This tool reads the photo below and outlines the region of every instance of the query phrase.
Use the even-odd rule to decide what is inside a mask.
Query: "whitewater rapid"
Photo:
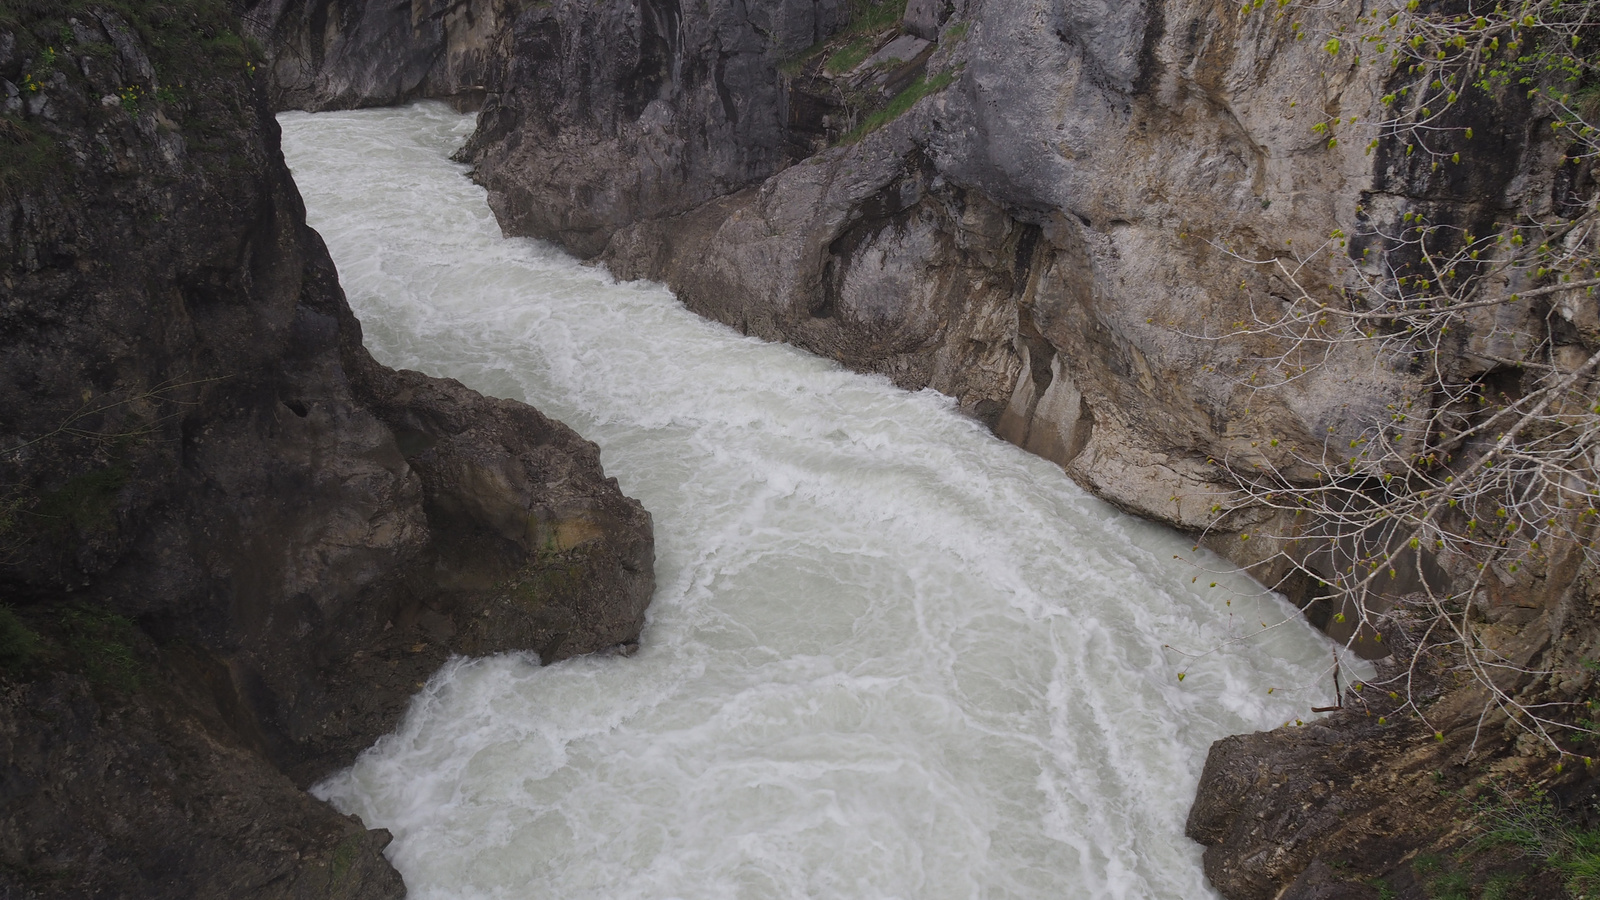
[[[784,346],[764,344],[693,316],[661,285],[618,282],[540,242],[502,238],[482,193],[447,156],[471,132],[472,120],[439,106],[281,117],[286,156],[378,360],[459,380],[487,394],[526,400],[600,444],[606,470],[655,515],[658,589],[636,657],[575,659],[545,668],[524,654],[449,662],[419,693],[401,727],[315,792],[396,837],[388,852],[416,898],[860,898],[1214,898],[1182,826],[1209,743],[1225,735],[1281,725],[1328,701],[1329,643],[1251,582],[1166,530],[1124,516],[1075,487],[1057,467],[1001,442],[934,392],[909,393]]]

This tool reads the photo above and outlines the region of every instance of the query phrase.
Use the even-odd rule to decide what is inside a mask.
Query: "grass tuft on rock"
[[[855,128],[841,137],[840,144],[852,144],[901,115],[926,96],[939,92],[953,82],[956,73],[947,70],[932,77],[922,76],[895,96],[884,108],[871,114]]]
[[[55,178],[61,170],[62,156],[57,142],[41,128],[17,116],[5,115],[0,117],[0,194],[35,188]]]

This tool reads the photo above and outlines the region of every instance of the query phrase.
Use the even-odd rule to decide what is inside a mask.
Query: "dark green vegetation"
[[[156,79],[177,84],[251,66],[259,57],[259,48],[251,48],[239,33],[237,17],[226,0],[168,0],[161,2],[125,0],[0,0],[0,28],[17,36],[19,54],[34,61],[27,74],[39,81],[58,69],[63,54],[81,53],[108,58],[114,49],[100,41],[78,46],[68,19],[100,13],[113,13],[134,29],[156,69]]]
[[[38,634],[31,629],[10,608],[0,607],[0,670],[15,672],[28,665],[39,651],[42,644]]]
[[[8,114],[0,117],[0,192],[36,186],[58,174],[63,162],[60,150],[54,139],[42,129],[22,118]]]
[[[31,514],[46,527],[58,533],[65,533],[71,526],[83,532],[105,529],[110,524],[118,491],[127,483],[130,474],[125,466],[113,465],[108,467],[87,472],[74,476],[59,488],[41,497]]]
[[[829,56],[824,64],[824,69],[831,74],[842,74],[853,69],[869,56],[875,48],[876,34],[867,34],[859,36]]]
[[[906,0],[850,0],[850,23],[844,31],[846,36],[872,31],[880,31],[889,27],[898,26],[905,14]]]
[[[1397,900],[1401,897],[1421,897],[1430,900],[1521,900],[1532,897],[1592,897],[1600,887],[1600,807],[1560,810],[1549,792],[1537,783],[1514,785],[1490,778],[1488,797],[1462,802],[1457,815],[1465,830],[1453,849],[1437,848],[1419,853],[1384,876],[1369,878],[1366,883],[1381,900]],[[1346,869],[1361,861],[1352,859],[1349,863],[1335,863],[1333,869]]]
[[[139,687],[145,679],[154,647],[131,620],[106,610],[88,606],[70,605],[59,607],[28,607],[21,612],[0,606],[0,678],[28,681],[60,672],[82,675],[95,685],[125,692]]]
[[[1600,887],[1600,828],[1585,824],[1572,814],[1557,809],[1548,794],[1535,786],[1519,794],[1503,789],[1494,800],[1478,804],[1475,818],[1483,834],[1467,849],[1466,858],[1493,854],[1506,855],[1544,867],[1558,874],[1568,892],[1575,896],[1593,895]],[[1515,897],[1521,875],[1496,873],[1484,882],[1481,896],[1486,900]],[[1437,893],[1438,900],[1444,900],[1445,894]],[[1600,810],[1590,809],[1591,818]]]

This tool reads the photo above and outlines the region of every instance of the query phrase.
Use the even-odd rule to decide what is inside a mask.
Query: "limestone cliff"
[[[300,792],[394,726],[413,692],[449,654],[535,650],[545,662],[635,641],[653,588],[650,516],[601,472],[596,447],[525,405],[485,398],[455,383],[380,367],[366,353],[321,239],[307,227],[253,56],[225,2],[189,0],[130,12],[115,3],[11,4],[0,8],[0,74],[7,97],[0,129],[0,740],[0,896],[401,897],[404,886],[379,852],[388,840]]]
[[[507,230],[550,238],[627,276],[665,279],[691,308],[765,338],[790,341],[916,389],[928,385],[954,396],[1006,438],[1058,462],[1097,493],[1135,512],[1193,530],[1206,524],[1225,473],[1207,460],[1261,458],[1264,434],[1302,443],[1353,437],[1357,422],[1418,385],[1359,352],[1333,360],[1295,392],[1272,398],[1244,386],[1260,347],[1226,335],[1254,298],[1273,294],[1260,272],[1209,242],[1255,257],[1326,241],[1330,224],[1353,220],[1359,206],[1387,216],[1408,203],[1457,209],[1467,221],[1549,200],[1549,147],[1536,141],[1536,123],[1511,109],[1471,146],[1471,176],[1418,176],[1386,151],[1369,156],[1359,142],[1332,147],[1310,128],[1335,109],[1359,117],[1377,103],[1378,79],[1269,24],[1207,1],[1140,4],[976,3],[934,9],[916,27],[942,41],[914,40],[882,63],[869,56],[844,73],[805,43],[834,26],[805,3],[777,4],[769,15],[812,16],[812,29],[754,28],[735,7],[625,6],[598,23],[586,4],[549,3],[506,17],[508,56],[492,75],[479,131],[465,151]],[[931,96],[864,135],[850,102],[862,93],[924,92]],[[904,24],[898,16],[861,37],[885,49]],[[755,75],[733,79],[723,59],[750,59]],[[667,55],[659,67],[637,51],[655,41]]]

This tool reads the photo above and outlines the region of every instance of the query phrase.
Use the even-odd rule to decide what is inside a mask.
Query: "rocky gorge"
[[[633,646],[653,590],[651,517],[602,473],[596,447],[526,405],[486,398],[453,382],[381,367],[366,352],[321,239],[307,227],[251,49],[226,3],[198,0],[176,4],[8,3],[0,7],[0,71],[7,93],[0,143],[0,230],[5,256],[0,311],[0,759],[0,896],[403,897],[404,886],[381,852],[389,839],[302,792],[394,727],[414,691],[449,655],[533,650],[545,661]]]
[[[1312,372],[1267,392],[1253,386],[1277,351],[1271,337],[1240,325],[1290,297],[1263,261],[1297,259],[1295,248],[1324,248],[1345,229],[1394,234],[1417,216],[1482,232],[1510,219],[1559,217],[1591,177],[1539,105],[1511,90],[1473,100],[1426,160],[1392,134],[1365,141],[1355,123],[1382,120],[1396,76],[1339,47],[1338,36],[1359,33],[1365,7],[1306,7],[1288,15],[1191,0],[1123,4],[914,0],[902,5],[810,0],[764,4],[431,2],[412,5],[407,62],[399,78],[363,42],[385,12],[358,2],[287,1],[256,4],[249,19],[274,60],[277,103],[314,109],[440,96],[483,106],[477,131],[463,152],[507,232],[548,239],[625,277],[663,280],[695,311],[764,339],[788,342],[907,387],[941,390],[1003,438],[1059,464],[1084,486],[1122,508],[1188,532],[1277,586],[1340,637],[1368,641],[1318,599],[1319,562],[1287,566],[1283,543],[1249,535],[1294,533],[1280,513],[1237,493],[1243,472],[1264,467],[1296,476],[1292,446],[1358,447],[1372,421],[1430,389],[1427,380],[1358,343],[1334,346]],[[1438,671],[1416,681],[1418,704],[1367,699],[1316,723],[1217,743],[1189,823],[1213,882],[1227,898],[1438,896],[1452,885],[1518,884],[1519,896],[1563,896],[1563,878],[1537,858],[1483,844],[1477,818],[1505,792],[1534,789],[1587,828],[1595,821],[1593,769],[1540,747],[1471,679],[1436,659]],[[1528,568],[1498,568],[1471,604],[1476,635],[1517,672],[1496,689],[1528,706],[1590,700],[1597,638],[1593,566],[1575,544]],[[1452,350],[1449,379],[1497,385],[1521,377],[1497,336],[1545,328],[1551,306],[1478,313]],[[1586,357],[1594,348],[1592,301],[1560,308],[1555,346]],[[1305,282],[1337,282],[1340,254],[1305,254]]]
[[[298,792],[391,727],[410,692],[449,654],[531,649],[550,660],[633,641],[651,588],[649,518],[602,477],[593,447],[528,408],[372,362],[277,153],[271,110],[344,108],[440,97],[483,109],[464,151],[507,233],[544,237],[625,277],[666,281],[691,309],[763,339],[786,341],[910,389],[930,388],[1119,507],[1193,534],[1315,612],[1313,580],[1291,579],[1273,542],[1239,537],[1284,530],[1271,509],[1236,500],[1239,470],[1295,466],[1284,446],[1355,445],[1374,416],[1426,385],[1359,346],[1338,348],[1312,375],[1274,393],[1248,387],[1272,342],[1233,326],[1284,289],[1251,260],[1326,243],[1332,225],[1440,216],[1471,224],[1555,212],[1575,183],[1545,114],[1514,97],[1478,110],[1458,167],[1427,168],[1394,142],[1332,141],[1314,125],[1380,118],[1385,75],[1310,38],[1355,27],[1354,9],[1311,10],[1292,21],[1198,0],[1135,3],[787,0],[770,4],[481,0],[264,0],[238,9],[197,2],[153,7],[8,3],[0,9],[0,74],[7,82],[3,217],[6,224],[4,474],[6,825],[0,884],[14,895],[79,896],[111,884],[135,895],[394,896],[403,889],[379,852],[385,840]],[[1474,816],[1502,790],[1540,790],[1565,815],[1593,827],[1594,771],[1528,741],[1502,711],[1485,717],[1483,687],[1440,666],[1419,688],[1427,721],[1373,698],[1313,723],[1217,743],[1188,824],[1215,886],[1228,898],[1442,897],[1447,880],[1511,878],[1523,896],[1564,896],[1564,877],[1533,857],[1481,844]],[[1506,688],[1529,705],[1592,698],[1597,635],[1592,565],[1575,548],[1539,566],[1496,574],[1476,615],[1486,640],[1523,669]],[[1570,312],[1564,344],[1591,351],[1593,310]],[[1506,364],[1463,352],[1456,377],[1504,377]],[[1488,313],[1466,347],[1494,356]]]

